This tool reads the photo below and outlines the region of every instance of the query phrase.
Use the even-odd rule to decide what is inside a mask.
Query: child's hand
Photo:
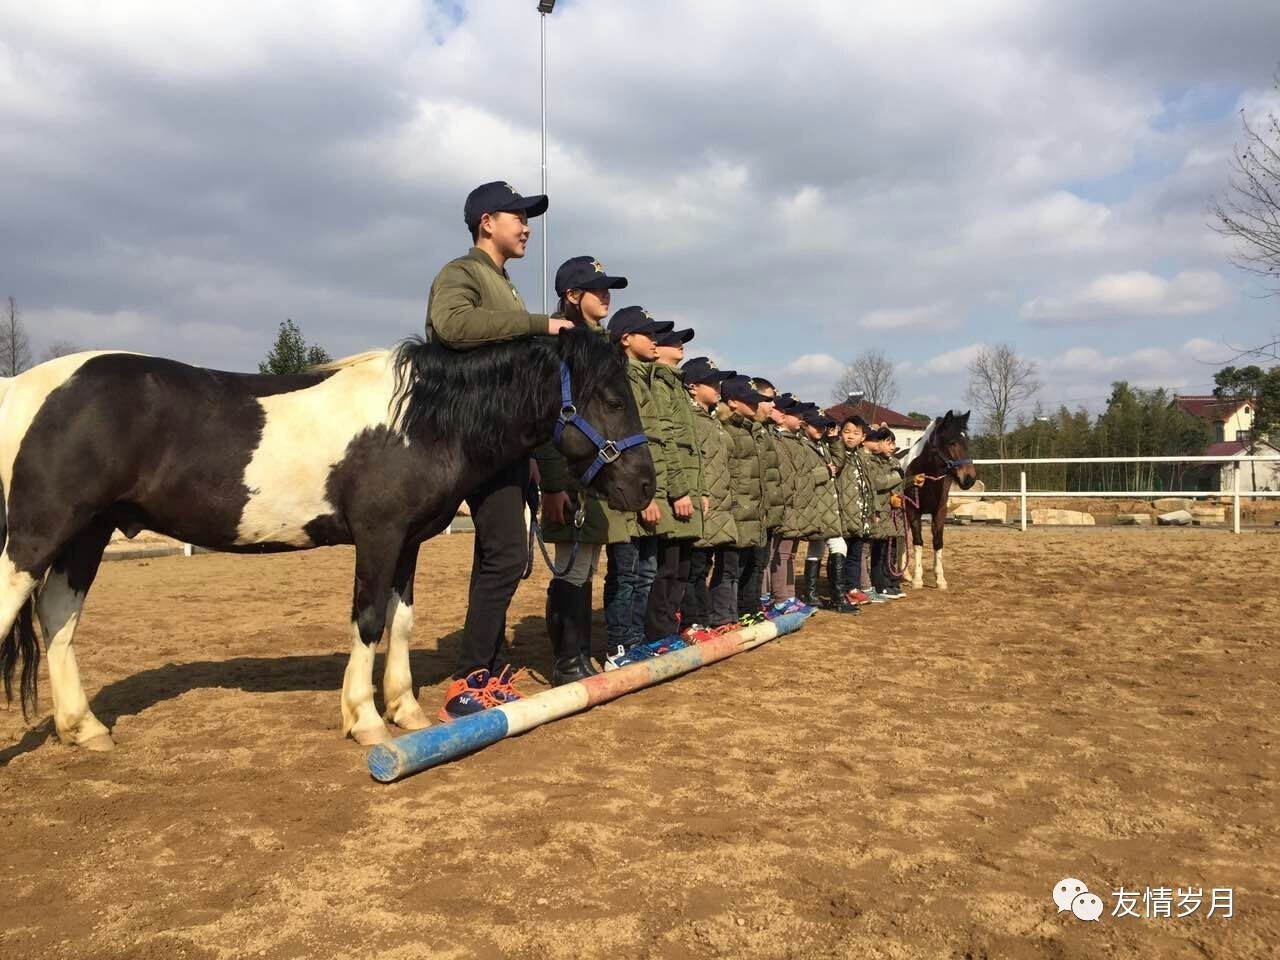
[[[570,506],[570,498],[568,494],[563,492],[553,492],[544,494],[541,512],[543,525],[550,523],[560,525],[565,523]]]
[[[896,509],[901,509],[903,505],[903,497],[899,494],[892,494],[889,501],[891,508]]]
[[[686,495],[672,502],[672,508],[675,515],[678,519],[687,520],[693,516],[693,504],[690,496]]]
[[[709,497],[701,496],[702,514],[704,518],[709,514],[711,505]]]
[[[651,500],[649,504],[639,513],[639,518],[642,523],[648,526],[653,526],[657,524],[661,517],[661,512],[658,504],[656,500]]]
[[[921,474],[916,474],[911,477],[913,484],[917,487],[922,487],[926,481],[925,475]]]

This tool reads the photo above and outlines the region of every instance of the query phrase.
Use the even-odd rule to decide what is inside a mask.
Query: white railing
[[[1256,462],[1280,463],[1280,457],[1270,456],[1217,457],[1207,456],[1164,456],[1157,457],[1036,458],[977,459],[972,462],[977,466],[1131,463],[1216,463],[1233,465],[1232,489],[1188,491],[1028,491],[1026,483],[1027,477],[1025,469],[1020,471],[1020,486],[1018,491],[962,491],[953,485],[950,497],[1001,498],[1017,498],[1020,503],[1020,531],[1027,531],[1027,501],[1033,498],[1105,498],[1128,499],[1165,498],[1193,499],[1231,497],[1233,506],[1232,533],[1241,533],[1240,516],[1242,498],[1280,498],[1280,491],[1241,491],[1241,464]]]

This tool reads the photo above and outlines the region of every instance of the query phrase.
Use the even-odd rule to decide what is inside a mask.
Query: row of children
[[[857,614],[859,605],[902,597],[893,559],[902,557],[905,526],[899,512],[907,478],[894,456],[895,436],[884,426],[873,428],[856,416],[835,424],[817,405],[777,391],[768,381],[720,369],[706,356],[684,361],[685,346],[695,333],[655,319],[639,306],[621,309],[609,321],[610,291],[627,286],[625,277],[611,277],[593,257],[575,257],[561,266],[556,277],[560,317],[611,338],[625,354],[629,379],[655,464],[657,483],[653,501],[636,515],[612,510],[601,493],[579,489],[551,443],[538,450],[544,540],[555,545],[555,575],[547,590],[546,623],[553,650],[553,685],[571,682],[596,673],[591,657],[592,589],[602,549],[607,555],[604,597],[608,652],[602,663],[608,670],[696,642],[772,614],[817,606],[822,557],[826,552],[830,610]],[[804,543],[804,595],[796,597],[796,566]]]

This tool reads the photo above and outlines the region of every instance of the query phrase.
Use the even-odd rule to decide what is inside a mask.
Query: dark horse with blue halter
[[[953,480],[964,490],[971,488],[977,479],[977,473],[968,449],[968,424],[970,413],[960,414],[949,410],[941,419],[934,422],[925,438],[924,448],[906,467],[907,476],[923,474],[927,480],[918,490],[918,499],[912,499],[910,492],[904,497],[907,518],[914,548],[913,586],[918,588],[923,586],[921,516],[927,513],[931,516],[935,579],[938,589],[947,589],[942,560],[948,497]]]
[[[63,741],[103,750],[113,745],[108,731],[93,715],[80,682],[71,642],[83,603],[114,529],[131,536],[146,528],[212,550],[254,553],[299,550],[340,543],[356,546],[350,657],[342,685],[343,731],[366,744],[390,735],[374,704],[373,651],[385,631],[390,637],[383,682],[386,718],[406,729],[429,724],[414,695],[408,656],[416,563],[422,543],[447,528],[467,493],[553,436],[570,467],[620,511],[640,511],[652,498],[656,478],[619,349],[593,334],[570,333],[455,352],[416,338],[298,375],[274,377],[213,371],[137,354],[102,352],[61,357],[0,383],[0,472],[4,511],[0,518],[0,668],[9,695],[19,666],[23,709],[34,709],[39,648],[33,620],[38,617],[48,650],[55,730]]]

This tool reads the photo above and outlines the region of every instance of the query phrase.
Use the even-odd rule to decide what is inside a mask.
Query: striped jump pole
[[[390,782],[463,756],[503,739],[604,703],[743,652],[800,629],[809,614],[793,613],[728,633],[723,636],[562,686],[447,723],[410,733],[370,749],[367,760],[370,773],[377,781]]]

